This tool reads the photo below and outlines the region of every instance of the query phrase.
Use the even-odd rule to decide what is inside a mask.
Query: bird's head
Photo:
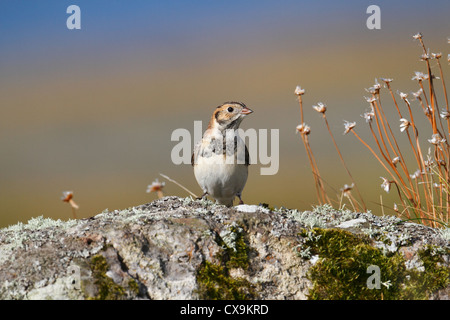
[[[240,124],[244,117],[252,113],[253,111],[240,102],[227,102],[217,107],[213,114],[212,120],[219,130],[236,129],[238,128]]]

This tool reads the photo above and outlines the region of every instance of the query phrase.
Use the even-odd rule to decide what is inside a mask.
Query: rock
[[[254,205],[250,205],[242,204],[234,207],[237,210],[235,211],[243,212],[252,213],[250,212],[255,212],[259,211],[267,213],[271,211],[267,208],[260,206]]]
[[[363,223],[367,222],[366,219],[362,218],[356,218],[358,219],[354,219],[347,221],[343,222],[338,225],[337,224],[337,228],[345,228],[343,229],[351,228],[355,227]]]
[[[41,217],[0,230],[0,299],[300,299],[328,297],[338,293],[342,299],[347,298],[344,287],[328,289],[328,284],[319,286],[320,281],[330,276],[323,267],[327,264],[345,265],[363,281],[342,284],[346,286],[355,286],[351,291],[360,294],[359,298],[417,298],[448,299],[449,242],[435,229],[411,223],[404,223],[396,217],[378,217],[369,213],[358,213],[333,209],[329,206],[322,206],[306,212],[285,209],[273,210],[260,206],[244,205],[229,208],[204,200],[193,200],[189,198],[166,197],[153,202],[123,210],[105,211],[89,219],[57,221]],[[370,276],[364,268],[381,261],[398,270],[398,276],[382,273],[381,282],[387,284],[380,289],[368,290],[364,280]],[[436,272],[433,282],[424,276],[432,272]],[[335,244],[341,245],[336,253],[330,252]],[[409,290],[421,282],[420,290]],[[357,266],[347,262],[360,261]],[[330,284],[340,282],[331,278]]]

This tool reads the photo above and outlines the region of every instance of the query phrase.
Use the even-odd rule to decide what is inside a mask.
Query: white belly
[[[220,203],[226,205],[232,205],[235,197],[237,193],[241,193],[247,180],[248,174],[248,167],[243,164],[225,164],[225,158],[221,155],[213,155],[209,157],[198,157],[197,163],[194,167],[194,174],[197,181],[202,189],[217,200]]]

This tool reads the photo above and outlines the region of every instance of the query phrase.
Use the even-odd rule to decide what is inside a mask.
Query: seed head
[[[445,143],[446,141],[446,139],[444,138],[440,138],[442,137],[438,134],[433,134],[431,139],[428,139],[428,143],[429,142],[434,145],[437,145],[441,143]]]
[[[422,35],[420,32],[418,33],[413,36],[414,41],[415,40],[422,39]]]
[[[79,206],[74,202],[73,197],[73,191],[63,191],[63,196],[61,198],[62,201],[65,202],[69,203],[73,209],[79,209]],[[75,214],[74,217],[75,218],[76,218]]]
[[[391,184],[393,182],[391,182],[387,179],[383,177],[380,177],[383,181],[381,185],[381,187],[385,192],[389,193]]]
[[[364,97],[365,99],[368,103],[372,103],[376,101],[376,99],[373,95],[372,97]]]
[[[379,92],[380,88],[381,90],[381,85],[375,77],[375,83],[372,88],[373,88],[377,91]]]
[[[403,118],[400,119],[401,122],[400,127],[400,131],[403,132],[409,128],[410,124],[410,123],[407,119]]]
[[[379,78],[386,83],[386,84],[391,82],[394,80],[391,78]]]
[[[420,97],[423,92],[422,88],[421,87],[418,91],[414,92],[412,92],[412,94],[416,99]]]
[[[317,106],[313,106],[313,110],[314,109],[318,112],[324,114],[325,114],[326,110],[326,106],[322,102],[318,102]]]
[[[298,132],[305,135],[309,135],[310,133],[310,127],[304,123],[301,124],[296,127],[297,132]]]
[[[374,87],[368,87],[370,88],[366,88],[365,91],[369,93],[374,95],[378,93],[379,93],[379,89],[377,89]]]
[[[410,174],[411,179],[416,179],[420,177],[421,176],[421,172],[419,169],[417,170],[412,174]]]
[[[354,122],[344,121],[344,125],[345,129],[344,134],[346,134],[350,132],[356,125],[356,122]]]
[[[394,203],[394,205],[393,210],[398,213],[399,211],[398,207],[396,203]]]
[[[423,53],[420,58],[422,61],[425,61],[430,59],[430,55],[429,50],[427,53]]]
[[[148,193],[162,191],[165,185],[165,182],[159,182],[157,178],[156,180],[151,183],[153,184],[148,185],[146,192]]]
[[[428,75],[425,75],[424,73],[416,71],[414,76],[413,76],[411,80],[414,80],[421,81],[425,79],[425,76],[428,80]]]
[[[397,93],[400,95],[401,99],[406,100],[407,100],[408,94],[407,93],[399,92]]]
[[[398,157],[396,157],[392,159],[392,165],[393,163],[395,167],[396,165],[400,160],[400,157],[396,156]]]
[[[303,89],[299,86],[296,86],[294,93],[298,96],[300,96],[304,94],[305,93],[305,89]]]
[[[63,191],[63,196],[61,198],[62,201],[65,202],[69,202],[73,197],[73,191]]]
[[[343,188],[340,190],[345,193],[349,192],[353,189],[354,185],[354,183],[353,183],[350,185],[344,184]]]
[[[371,112],[367,112],[362,115],[362,116],[366,121],[366,123],[370,123],[375,115],[373,111]]]
[[[443,110],[440,115],[441,118],[444,119],[449,119],[450,117],[450,112],[447,110]]]

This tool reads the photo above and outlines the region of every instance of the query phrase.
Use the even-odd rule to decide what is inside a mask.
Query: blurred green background
[[[421,49],[411,36],[422,31],[427,46],[434,52],[442,51],[446,57],[450,47],[447,43],[450,32],[450,2],[446,0],[424,1],[260,1],[113,1],[99,0],[47,1],[1,0],[0,8],[0,227],[39,216],[66,219],[71,217],[70,206],[60,200],[63,190],[74,190],[74,199],[80,206],[78,217],[89,217],[106,209],[120,209],[153,201],[157,195],[145,193],[148,184],[163,173],[178,181],[196,193],[200,193],[190,165],[175,166],[169,155],[176,142],[171,142],[171,132],[178,127],[193,131],[194,120],[202,120],[204,129],[214,108],[226,100],[244,101],[255,112],[242,123],[243,128],[280,129],[280,168],[275,176],[260,176],[259,165],[250,166],[250,178],[242,196],[246,203],[307,209],[317,203],[312,175],[300,136],[294,132],[301,120],[294,89],[298,84],[307,90],[304,96],[305,120],[312,128],[310,139],[323,179],[337,191],[350,181],[338,158],[321,117],[310,107],[320,101],[328,106],[327,116],[336,139],[367,203],[374,213],[380,214],[380,194],[386,205],[392,206],[395,195],[384,193],[380,187],[383,169],[352,135],[343,136],[343,120],[356,121],[358,132],[366,138],[367,129],[361,115],[369,107],[363,97],[376,77],[392,77],[395,90],[408,92],[417,90],[417,83],[410,81],[414,71],[426,71],[419,59]],[[366,9],[372,3],[381,7],[381,30],[368,30]],[[76,3],[81,9],[81,30],[68,30],[66,7]],[[187,196],[187,192],[166,181],[165,194]],[[395,115],[386,94],[386,113]],[[450,71],[444,59],[444,73]],[[330,187],[330,197],[338,199]]]

